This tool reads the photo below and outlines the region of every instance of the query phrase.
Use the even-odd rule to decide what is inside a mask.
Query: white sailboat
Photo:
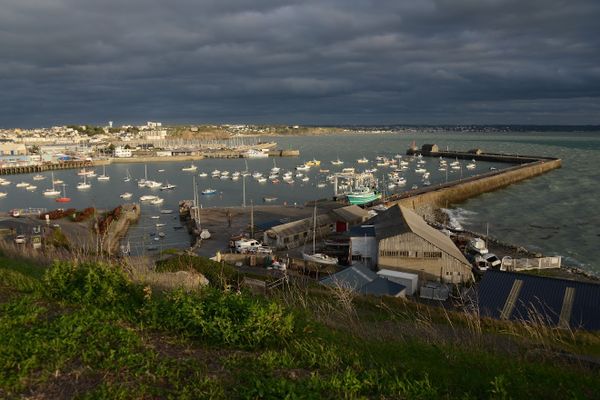
[[[130,182],[131,180],[131,176],[128,168],[127,170],[127,174],[125,178],[124,177],[124,182]]]
[[[87,183],[86,176],[88,175],[83,175],[83,181],[78,183],[76,188],[79,190],[85,190],[91,188],[91,184]]]
[[[146,186],[147,176],[147,166],[145,163],[144,168],[144,178],[138,180],[138,187],[144,187]]]
[[[55,182],[53,172],[51,173],[52,179],[52,188],[50,188],[46,189],[43,193],[44,196],[57,196],[61,194],[61,192],[55,188]]]
[[[110,180],[110,176],[106,175],[106,169],[104,165],[103,167],[103,171],[102,175],[98,176],[97,179],[99,181],[108,181]]]
[[[315,204],[313,219],[313,240],[312,247],[313,245],[312,254],[309,254],[302,251],[302,255],[304,260],[328,265],[336,265],[338,262],[337,258],[329,256],[325,254],[321,253],[316,253],[316,231],[317,221],[316,206]]]

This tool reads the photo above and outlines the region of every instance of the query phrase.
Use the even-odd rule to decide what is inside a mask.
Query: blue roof
[[[366,284],[360,288],[360,292],[364,294],[379,296],[396,296],[407,288],[403,285],[399,284],[382,277],[378,277],[378,278]]]
[[[544,318],[545,322],[554,325],[559,325],[561,318],[561,312],[565,323],[574,328],[581,328],[589,330],[600,330],[600,284],[575,281],[493,270],[486,271],[478,288],[479,307],[481,315],[500,319],[503,309],[510,320],[531,320],[533,315]],[[511,300],[514,296],[514,307],[509,307]]]
[[[358,225],[350,228],[349,233],[350,237],[362,237],[366,236],[371,237],[375,237],[375,229],[373,225]]]

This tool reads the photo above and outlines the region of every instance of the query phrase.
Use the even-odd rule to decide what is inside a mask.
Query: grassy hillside
[[[210,286],[195,292],[164,291],[132,282],[117,266],[94,263],[56,263],[49,267],[0,256],[0,398],[100,398],[115,399],[142,398],[339,399],[528,398],[594,398],[599,392],[599,373],[579,362],[555,354],[598,354],[600,340],[596,334],[570,332],[563,334],[548,328],[538,329],[475,319],[436,308],[387,299],[359,298],[341,290],[332,292],[310,287],[286,288],[267,298],[236,290],[237,274],[227,271],[219,275],[209,274]],[[212,266],[207,260],[193,263],[192,268],[205,271]],[[172,271],[176,262],[161,268]]]

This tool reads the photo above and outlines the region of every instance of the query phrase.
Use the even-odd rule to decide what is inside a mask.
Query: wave
[[[473,217],[479,213],[461,208],[454,208],[450,209],[446,208],[441,208],[440,210],[447,215],[450,227],[456,230],[463,230],[464,228],[463,224],[468,224]]]

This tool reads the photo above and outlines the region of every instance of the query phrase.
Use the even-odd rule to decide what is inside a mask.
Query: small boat
[[[33,191],[37,189],[37,186],[35,185],[30,185],[24,188],[27,190],[32,191]]]
[[[148,188],[158,188],[162,186],[162,182],[152,181],[153,180],[149,180],[145,182],[145,186]]]
[[[418,173],[423,174],[427,172],[428,171],[424,168],[419,168],[415,169],[415,172]]]
[[[365,164],[369,162],[369,160],[367,158],[363,157],[359,159],[358,158],[357,163],[361,164]]]
[[[177,186],[173,184],[169,184],[167,181],[167,184],[160,187],[160,190],[164,191],[165,190],[172,190],[176,188]]]
[[[218,190],[209,188],[204,190],[200,193],[203,195],[213,195],[217,193],[217,191]]]
[[[132,193],[126,192],[122,194],[121,193],[120,198],[127,199],[131,198],[132,197]]]
[[[103,174],[97,177],[97,180],[100,181],[108,181],[110,180],[110,176],[106,175],[106,169],[104,165],[103,168]]]
[[[0,198],[3,198],[7,196],[7,193],[5,192],[0,192]]]
[[[228,175],[221,175],[220,178],[222,180],[226,180],[230,179]]]
[[[78,183],[77,185],[77,189],[80,190],[85,190],[91,188],[91,186],[88,182],[87,184],[86,176],[89,176],[87,175],[83,175],[83,181]]]
[[[21,188],[27,187],[31,184],[27,182],[21,182],[16,184],[16,187]]]
[[[317,186],[317,188],[322,188],[326,187],[326,184],[324,183],[319,183],[315,186]]]
[[[305,176],[301,178],[301,181],[305,182],[309,181],[309,177]]]
[[[197,167],[193,164],[192,163],[189,167],[185,167],[180,170],[188,172],[193,172],[197,170]]]
[[[197,175],[200,177],[206,177],[209,175],[205,172],[201,172]]]
[[[310,161],[307,161],[305,164],[305,165],[310,167],[315,166],[319,166],[321,162],[322,161],[314,159]]]
[[[466,165],[466,169],[472,170],[476,168],[476,164],[474,163],[470,163]]]
[[[265,202],[272,202],[277,200],[278,198],[276,197],[267,196],[263,197],[263,199]]]
[[[270,171],[272,173],[278,173],[280,170],[280,168],[276,166],[276,163],[274,158],[273,162],[273,166]]]
[[[37,174],[38,175],[34,175],[33,178],[34,181],[38,181],[46,179],[47,178],[43,175]]]
[[[256,180],[260,183],[265,183],[267,180],[267,178],[261,177]]]
[[[65,184],[63,184],[63,196],[55,199],[56,202],[65,203],[70,202],[71,200],[71,198],[67,197],[66,194]]]
[[[0,186],[7,186],[11,184],[11,182],[7,180],[3,179],[1,179],[0,182]]]
[[[202,229],[200,233],[200,237],[203,241],[204,240],[210,239],[211,235],[209,231],[206,229]]]
[[[155,226],[158,227],[163,227],[167,225],[164,223],[156,223]]]
[[[151,203],[151,204],[155,205],[159,205],[163,203],[164,201],[164,199],[159,197],[156,198],[150,201]]]
[[[342,165],[344,162],[338,158],[336,160],[332,161],[331,162],[332,165]]]
[[[53,174],[53,171],[52,173],[52,188],[50,188],[46,189],[43,193],[44,196],[56,196],[60,195],[61,192],[60,191],[55,189],[55,182]]]
[[[158,215],[154,215],[149,218],[153,219],[158,219],[161,217]]]
[[[491,166],[493,167],[489,167],[489,170],[492,171],[496,171],[497,169],[498,168]]]
[[[269,157],[269,154],[266,152],[260,151],[253,149],[251,149],[242,154],[244,157],[249,158],[265,158]]]
[[[159,238],[162,238],[166,237],[166,234],[163,232],[159,232],[158,235]]]
[[[294,168],[297,170],[300,171],[306,171],[310,170],[310,166],[306,165],[307,164],[301,164],[303,165],[298,165]]]
[[[163,214],[172,214],[173,212],[173,210],[168,209],[167,209],[160,210],[160,213]]]
[[[319,172],[322,173],[328,173],[331,171],[328,169],[320,169]]]
[[[164,169],[158,169],[157,171],[160,173],[164,172],[166,170]]]
[[[144,195],[140,197],[140,201],[149,201],[153,200],[157,198],[157,196],[153,195]]]

